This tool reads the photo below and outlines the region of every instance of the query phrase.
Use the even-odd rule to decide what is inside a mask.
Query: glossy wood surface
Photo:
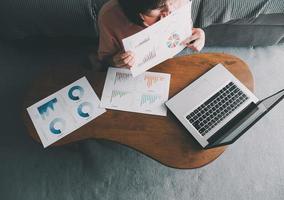
[[[167,117],[156,116],[127,112],[111,110],[107,110],[107,112],[50,146],[62,145],[86,139],[101,139],[116,142],[127,146],[143,153],[167,166],[178,168],[195,168],[203,166],[216,159],[219,155],[223,153],[226,147],[220,147],[207,150],[203,150],[190,134],[186,130],[168,109]],[[169,73],[171,74],[171,80],[169,98],[176,94],[189,84],[218,63],[221,63],[253,92],[254,87],[254,83],[252,74],[248,67],[243,61],[236,57],[231,55],[219,53],[209,53],[205,54],[196,54],[170,59],[151,69],[150,71]],[[88,70],[81,67],[71,66],[54,66],[49,68],[39,79],[35,81],[25,99],[23,115],[24,122],[28,128],[28,132],[32,138],[40,142],[39,138],[31,121],[27,113],[26,108],[31,105],[53,93],[85,75],[100,98],[101,96],[105,78],[107,72],[93,69]]]

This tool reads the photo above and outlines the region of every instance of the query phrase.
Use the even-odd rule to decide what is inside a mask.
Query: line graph
[[[147,52],[147,54],[143,57],[142,61],[137,65],[140,66],[148,62],[157,56],[155,48],[154,47],[151,51]]]
[[[150,42],[150,37],[149,36],[145,38],[136,45],[135,48],[136,48],[148,42],[149,40]]]

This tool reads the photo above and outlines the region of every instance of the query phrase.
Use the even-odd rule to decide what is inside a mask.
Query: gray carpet
[[[67,49],[40,48],[29,45],[28,51],[25,45],[18,47],[5,44],[0,44],[0,80],[2,113],[0,117],[1,121],[0,158],[0,199],[7,200],[25,199],[30,200],[64,200],[94,199],[107,200],[142,200],[146,199],[165,200],[186,200],[190,199],[199,200],[211,199],[226,200],[254,199],[263,200],[269,199],[279,200],[284,198],[284,122],[284,101],[280,104],[236,142],[232,145],[216,160],[208,165],[198,169],[190,170],[180,170],[169,168],[137,152],[120,145],[109,142],[91,140],[56,148],[43,149],[41,145],[35,142],[28,136],[20,116],[23,98],[32,80],[42,71],[45,66],[60,63],[83,63],[86,58],[86,51],[82,48],[74,46]],[[205,48],[202,52],[225,52],[238,56],[248,63],[254,75],[256,86],[255,93],[260,99],[284,87],[284,45],[269,47],[247,48]],[[190,53],[188,50],[182,53]]]

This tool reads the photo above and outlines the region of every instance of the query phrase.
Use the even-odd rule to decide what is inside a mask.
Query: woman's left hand
[[[205,44],[205,34],[203,30],[199,28],[193,28],[192,31],[192,35],[182,42],[182,44],[195,51],[201,51]]]

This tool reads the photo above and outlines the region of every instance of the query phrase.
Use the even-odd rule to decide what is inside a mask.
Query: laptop
[[[233,143],[272,108],[284,98],[284,89],[262,100],[260,100],[221,64],[218,64],[166,102],[166,105],[188,131],[198,142],[205,149],[231,144]]]

